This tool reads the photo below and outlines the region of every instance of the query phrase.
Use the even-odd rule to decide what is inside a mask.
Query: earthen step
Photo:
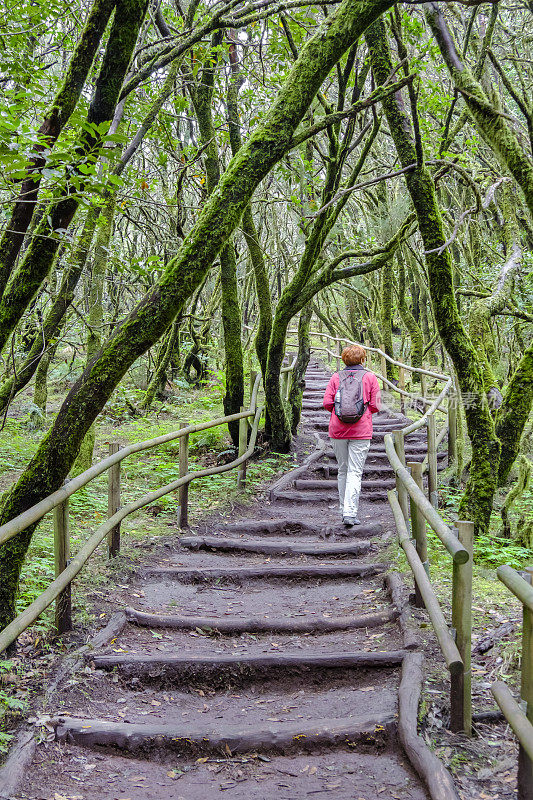
[[[338,502],[338,491],[332,491],[317,490],[301,492],[286,490],[276,495],[276,501],[279,502],[299,504],[312,503],[325,503]],[[361,495],[361,499],[368,502],[383,502],[387,501],[387,492],[385,488],[372,491],[368,490]]]
[[[201,537],[191,536],[189,537],[181,537],[180,542],[181,546],[192,550],[207,549],[212,549],[221,551],[262,553],[268,555],[302,555],[322,557],[330,556],[360,555],[370,551],[372,544],[368,541],[362,541],[342,543],[306,543],[296,544],[292,542],[266,542],[262,540],[250,540],[230,539],[214,536],[207,536]]]
[[[240,523],[220,527],[218,533],[224,536],[231,534],[242,536],[263,536],[267,537],[276,536],[313,536],[319,539],[324,538],[326,529],[323,522],[312,524],[296,520],[291,515],[291,519],[246,520]],[[382,523],[377,522],[363,525],[359,535],[372,536],[380,535],[383,531]],[[339,525],[339,533],[345,535],[351,532]],[[328,534],[335,533],[334,526],[327,526]]]
[[[275,618],[263,616],[249,617],[242,615],[217,617],[168,615],[147,613],[127,606],[125,613],[128,622],[138,626],[153,628],[166,628],[184,630],[200,630],[219,634],[254,633],[317,633],[379,627],[397,619],[400,613],[395,607],[371,613],[347,616],[302,615],[297,617],[289,616]]]
[[[67,742],[89,748],[116,748],[145,757],[154,752],[168,751],[184,754],[209,753],[227,755],[257,751],[262,752],[277,752],[285,755],[290,752],[309,752],[319,748],[344,746],[352,750],[356,743],[372,743],[381,747],[395,734],[395,714],[390,711],[376,714],[362,712],[358,717],[323,719],[312,721],[272,723],[255,726],[244,726],[220,724],[202,727],[194,727],[186,723],[167,724],[154,722],[140,723],[116,722],[100,719],[80,719],[69,717],[61,717],[55,722],[56,738],[59,742]]]
[[[206,568],[196,569],[177,567],[153,567],[142,570],[142,577],[147,578],[180,582],[185,584],[196,583],[216,583],[223,582],[239,584],[251,581],[262,581],[268,583],[277,583],[281,581],[305,581],[325,578],[329,580],[350,578],[362,579],[383,573],[387,568],[388,564],[356,564],[343,562],[336,564],[305,564],[294,566],[261,565],[245,567]]]
[[[394,478],[394,472],[387,458],[383,459],[383,463],[373,463],[368,457],[363,472],[363,480],[367,479],[376,481],[382,478]],[[319,465],[316,470],[316,473],[323,473],[325,478],[338,475],[338,464],[332,464],[330,465]],[[439,458],[437,464],[439,471],[445,468],[444,460],[446,454],[442,454],[442,458]],[[422,461],[424,456],[420,456],[418,460]]]
[[[315,490],[329,490],[337,489],[338,485],[337,479],[297,479],[294,485],[296,490],[302,491]],[[395,478],[381,478],[377,480],[362,480],[362,491],[367,490],[393,489],[395,485]]]
[[[86,654],[86,658],[97,669],[109,671],[116,670],[126,679],[134,678],[167,683],[178,683],[183,686],[184,681],[207,680],[211,686],[242,685],[247,682],[280,673],[291,674],[314,671],[397,667],[402,663],[406,650],[390,651],[321,652],[294,652],[264,653],[258,655],[223,653],[212,655],[176,655],[172,653],[144,654]]]
[[[368,458],[364,468],[363,475],[368,471],[374,472],[378,475],[382,475],[386,476],[390,473],[394,474],[392,468],[388,463],[368,467]],[[330,464],[319,464],[316,468],[316,473],[322,472],[329,475],[329,476],[338,474],[338,466],[335,462]]]

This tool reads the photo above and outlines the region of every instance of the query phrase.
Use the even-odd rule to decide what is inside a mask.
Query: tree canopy
[[[193,383],[222,371],[228,415],[244,403],[245,374],[252,367],[262,371],[267,408],[266,435],[274,449],[288,452],[299,418],[310,326],[378,347],[417,366],[434,364],[453,375],[462,403],[463,434],[467,441],[449,478],[465,489],[460,512],[486,531],[497,489],[508,482],[519,452],[528,453],[533,390],[532,339],[533,189],[532,12],[530,3],[435,2],[394,4],[391,0],[238,0],[72,0],[5,0],[0,53],[0,343],[3,369],[0,404],[7,418],[17,396],[33,383],[35,414],[44,430],[39,449],[3,499],[1,522],[7,521],[55,490],[68,474],[90,463],[97,418],[116,390],[141,363],[147,375],[136,407],[149,415],[173,377]],[[0,622],[12,619],[18,578],[32,532],[30,528],[0,549]],[[77,357],[77,378],[53,420],[46,417],[47,371],[66,344]],[[297,324],[301,346],[287,403],[279,387],[288,331]],[[395,367],[389,364],[386,379],[397,381]]]

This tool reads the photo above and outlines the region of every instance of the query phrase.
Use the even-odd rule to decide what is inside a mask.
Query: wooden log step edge
[[[37,739],[33,731],[21,730],[17,736],[15,743],[11,749],[8,757],[0,769],[0,799],[7,800],[14,797],[33,759],[37,746]]]
[[[356,743],[382,745],[390,741],[396,730],[394,714],[371,715],[364,713],[356,717],[305,721],[298,723],[273,723],[241,728],[237,726],[221,726],[214,729],[188,728],[186,723],[170,724],[113,722],[105,720],[62,717],[54,721],[57,741],[73,743],[87,747],[116,747],[129,752],[140,752],[143,756],[151,750],[168,750],[192,753],[202,752],[230,754],[256,751],[286,754],[290,752],[307,752],[323,747],[344,745],[353,747]]]
[[[309,455],[300,466],[283,475],[280,479],[273,484],[270,490],[269,497],[270,501],[274,501],[280,491],[292,483],[299,475],[304,473],[312,464],[323,456],[327,442],[319,439],[316,445],[316,450]]]
[[[253,655],[223,654],[199,656],[164,654],[87,654],[86,658],[91,661],[96,669],[107,670],[117,669],[127,676],[160,678],[162,676],[175,678],[190,677],[194,675],[208,676],[214,681],[223,679],[223,674],[230,675],[233,683],[238,677],[260,673],[265,674],[275,671],[284,671],[362,668],[389,668],[401,664],[407,650],[396,651],[370,651],[319,653],[280,653]]]
[[[410,612],[409,605],[404,584],[400,573],[392,571],[386,574],[384,580],[392,601],[399,613],[398,623],[402,636],[402,641],[404,649],[409,650],[413,650],[421,647],[421,640],[408,624],[410,617]]]
[[[429,748],[417,732],[418,707],[423,677],[423,662],[424,658],[422,652],[409,652],[404,659],[402,667],[402,675],[399,691],[399,708],[398,731],[401,744],[409,760],[428,788],[431,800],[459,800],[451,774]]]
[[[207,549],[253,552],[269,555],[304,555],[315,556],[338,555],[359,555],[368,552],[372,546],[371,542],[364,540],[347,543],[316,544],[312,543],[307,544],[266,542],[262,540],[252,540],[244,541],[240,539],[232,539],[216,536],[183,536],[179,541],[181,546],[192,550]]]
[[[286,566],[272,566],[213,568],[198,569],[182,568],[149,568],[141,571],[142,577],[180,581],[184,583],[205,583],[217,581],[224,581],[236,583],[241,583],[251,580],[275,581],[282,580],[307,580],[317,578],[344,578],[349,577],[363,579],[384,572],[387,568],[388,564],[371,564],[359,565],[340,563],[338,564]]]
[[[209,617],[166,615],[151,614],[137,610],[131,607],[125,607],[125,615],[129,623],[152,628],[169,628],[189,630],[200,629],[228,634],[243,632],[263,633],[268,632],[304,633],[311,632],[322,632],[363,628],[374,628],[395,621],[401,613],[395,608],[383,611],[355,616],[331,617],[307,615],[303,617],[287,617],[280,619],[272,619],[265,617],[244,618],[239,616]]]

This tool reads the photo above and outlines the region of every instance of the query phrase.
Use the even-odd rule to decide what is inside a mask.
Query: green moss
[[[217,255],[235,229],[256,187],[288,149],[293,134],[321,84],[340,57],[374,20],[393,4],[390,0],[344,0],[301,50],[300,55],[263,122],[234,157],[202,211],[194,228],[184,241],[176,256],[168,265],[162,277],[127,318],[115,330],[112,337],[74,385],[33,459],[3,502],[0,523],[11,519],[59,487],[70,469],[84,436],[116,386],[132,363],[159,339],[205,276]],[[12,617],[18,576],[32,532],[27,531],[0,549],[0,625],[6,625]]]
[[[468,432],[472,446],[472,459],[469,479],[460,508],[462,519],[473,519],[478,533],[488,529],[496,483],[496,469],[500,455],[500,443],[495,434],[493,422],[484,389],[482,369],[474,347],[463,325],[456,303],[451,256],[445,242],[442,218],[437,202],[433,179],[426,167],[418,161],[410,120],[394,96],[390,96],[382,101],[393,140],[403,167],[416,165],[406,176],[406,183],[417,215],[418,225],[426,253],[426,262],[433,313],[440,336],[454,364],[464,403]],[[377,83],[385,83],[392,70],[392,62],[383,20],[378,20],[365,34],[371,57],[372,67]]]
[[[499,485],[503,485],[506,481],[512,466],[519,452],[521,438],[530,413],[533,401],[533,342],[524,353],[504,392],[503,401],[496,418],[496,434],[501,442],[501,455],[499,463],[498,478]]]

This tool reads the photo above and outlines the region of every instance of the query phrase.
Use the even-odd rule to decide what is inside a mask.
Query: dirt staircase
[[[410,423],[407,418],[387,410],[374,417],[376,433],[365,469],[360,510],[362,526],[345,530],[337,510],[335,458],[326,442],[323,456],[310,464],[307,472],[254,508],[253,515],[182,537],[177,551],[141,570],[131,586],[124,587],[115,595],[123,613],[115,638],[105,647],[86,653],[85,666],[55,695],[50,725],[56,737],[39,747],[21,796],[33,799],[58,797],[112,800],[210,800],[217,797],[291,800],[316,796],[347,800],[421,800],[429,796],[398,745],[398,683],[408,641],[398,624],[401,609],[393,603],[382,582],[387,565],[380,560],[379,547],[393,529],[385,492],[394,482],[383,447],[383,432]],[[327,438],[327,414],[319,409],[329,375],[314,361],[307,373],[301,441],[312,451],[314,441]],[[422,460],[426,450],[423,435],[407,445],[408,456]]]

